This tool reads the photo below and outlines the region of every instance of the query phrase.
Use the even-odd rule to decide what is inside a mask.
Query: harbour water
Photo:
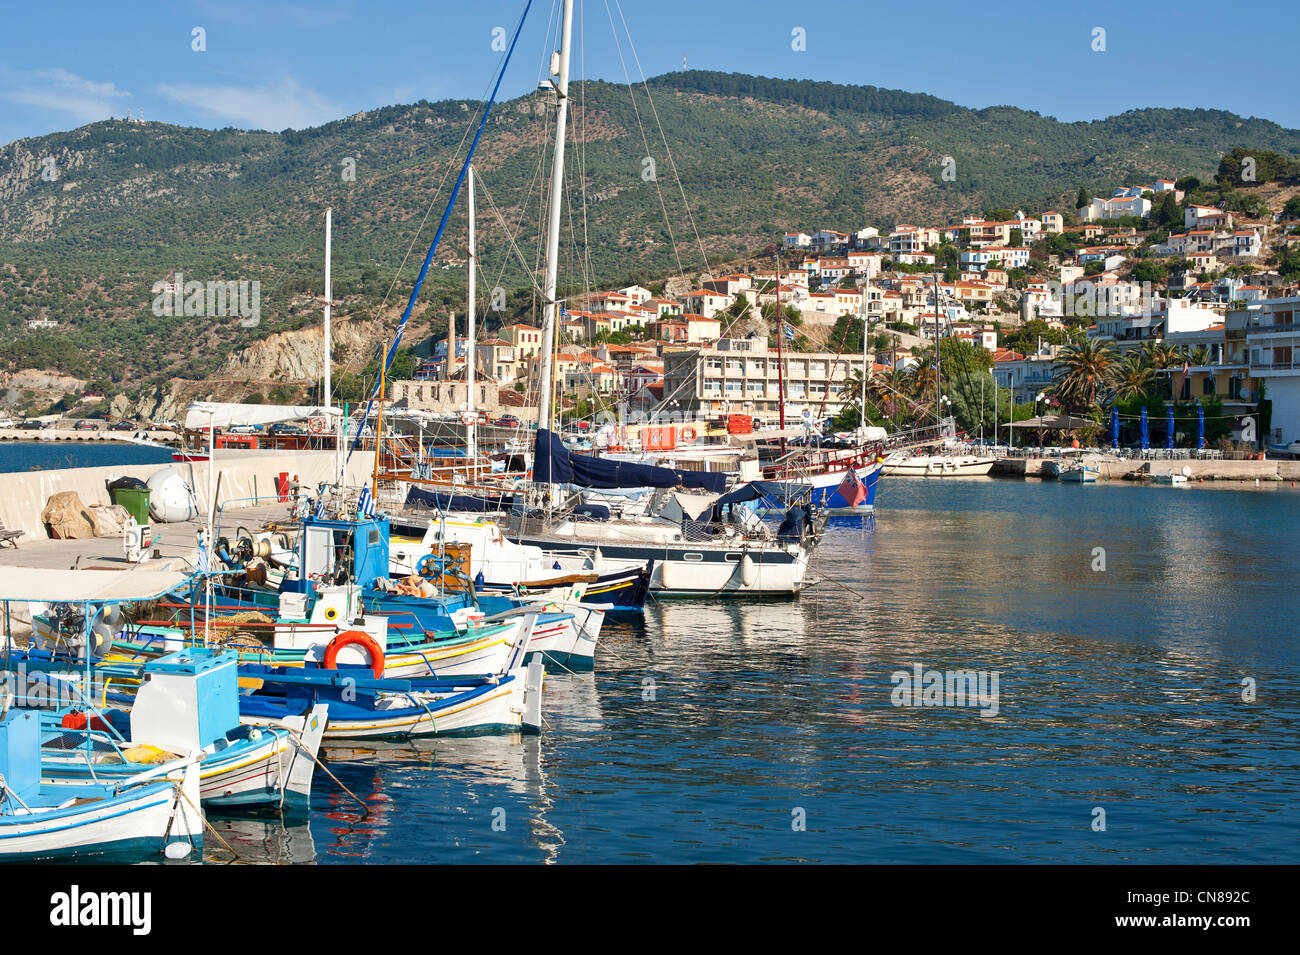
[[[171,462],[171,449],[142,446],[123,442],[66,440],[68,441],[0,442],[0,473],[39,470],[109,466],[119,465],[123,466]]]
[[[975,478],[882,482],[876,520],[849,519],[830,528],[818,559],[825,581],[795,602],[658,602],[635,624],[607,621],[594,673],[548,676],[547,729],[540,738],[481,738],[329,750],[328,766],[369,808],[368,815],[320,773],[311,820],[217,819],[214,824],[245,860],[316,862],[748,862],[800,860],[871,863],[1294,863],[1300,860],[1300,653],[1295,616],[1294,544],[1300,537],[1300,499],[1291,488],[1079,486]],[[891,674],[921,669],[997,671],[996,716],[969,706],[894,706]],[[204,850],[210,862],[230,859],[211,839]]]

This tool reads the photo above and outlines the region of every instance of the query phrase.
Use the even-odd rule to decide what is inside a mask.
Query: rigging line
[[[513,237],[522,234],[522,222],[525,214],[530,205],[533,191],[542,179],[545,155],[545,137],[540,137],[538,155],[532,179],[519,203],[519,212],[516,219],[513,231],[503,222],[507,240],[513,242]],[[496,284],[500,285],[510,261],[508,254],[503,257],[500,269],[497,274]],[[525,271],[531,277],[534,273],[528,266],[521,253],[518,254]],[[484,186],[489,203],[493,205],[491,197]],[[480,184],[484,181],[481,171],[479,175]]]
[[[585,4],[580,4],[579,9],[579,47],[580,57],[579,96],[581,115],[581,126],[582,132],[579,138],[579,155],[578,160],[582,202],[583,238],[583,251],[584,267],[587,274],[594,274],[590,259],[590,245],[588,221],[588,212],[586,147],[588,138],[587,123],[587,113],[585,103],[586,80],[585,67]]]
[[[706,271],[712,268],[710,264],[689,205],[679,172],[646,80],[644,70],[640,63],[633,39],[624,17],[620,0],[615,0],[628,38],[628,42],[641,79],[672,170],[681,194],[685,210],[699,249]]]
[[[487,201],[490,208],[506,235],[507,253],[513,252],[523,267],[535,291],[541,293],[541,289],[536,280],[535,273],[528,268],[528,264],[511,233],[500,209],[494,201],[481,174],[476,180],[476,186],[483,194]],[[504,263],[500,275],[504,273],[505,266]],[[506,257],[507,265],[509,260],[509,253]]]
[[[608,0],[605,0],[605,6],[614,38],[617,51],[624,74],[637,123],[646,153],[647,158],[651,158],[649,144],[641,118],[630,77],[622,51],[622,44],[610,10]],[[680,258],[674,233],[669,215],[657,175],[652,178],[663,213],[665,224],[668,232],[679,274],[684,274],[685,270]]]
[[[442,178],[433,192],[419,226],[415,231],[400,264],[394,272],[392,280],[379,305],[371,309],[371,320],[380,319],[391,295],[417,241],[426,224],[430,214],[443,190],[448,176],[455,165],[455,160],[474,126],[474,122],[485,109],[490,109],[490,103],[479,101],[486,105],[478,105],[466,126],[460,141],[448,157]],[[336,393],[342,381],[342,374],[350,373],[352,368],[361,360],[355,351],[352,356],[344,363],[341,374],[334,382]],[[498,70],[503,72],[505,64],[509,58],[509,51],[505,51],[498,60]],[[387,175],[394,176],[403,172],[408,173],[420,164],[394,170]],[[348,321],[353,319],[353,315],[337,315],[335,320]],[[493,87],[490,79],[484,90],[485,97]],[[350,201],[353,192],[350,188],[347,192]],[[524,22],[521,16],[520,25]],[[328,399],[324,404],[329,405]]]
[[[527,0],[509,47],[501,64],[491,96],[484,108],[480,122],[446,206],[439,226],[414,285],[405,310],[394,336],[393,342],[385,358],[362,420],[367,418],[383,379],[384,374],[393,361],[429,268],[440,242],[471,161],[482,135],[507,67],[533,0]],[[359,447],[363,429],[358,427],[358,433],[347,458]],[[376,446],[376,464],[380,449]],[[379,434],[377,421],[376,436]]]

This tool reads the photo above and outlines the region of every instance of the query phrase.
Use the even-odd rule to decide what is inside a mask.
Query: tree
[[[1056,393],[1064,405],[1072,409],[1085,412],[1093,409],[1103,388],[1109,384],[1117,358],[1117,353],[1109,343],[1095,339],[1086,339],[1082,342],[1072,343],[1063,348],[1054,367],[1054,372],[1060,376],[1056,388]]]
[[[1142,354],[1137,352],[1130,352],[1117,364],[1113,378],[1116,400],[1126,400],[1138,395],[1145,394],[1156,378],[1155,370]]]
[[[1092,198],[1086,188],[1080,187],[1077,197],[1075,206],[1076,210],[1090,206],[1092,202]]]
[[[1019,228],[1014,228],[1010,230],[1009,247],[1018,248],[1023,246],[1023,230]]]
[[[1151,225],[1157,228],[1181,225],[1184,217],[1179,209],[1173,191],[1164,191],[1153,205],[1150,215]]]
[[[1300,219],[1300,195],[1296,195],[1287,200],[1282,209],[1282,217],[1288,219]]]
[[[1154,262],[1135,262],[1132,273],[1132,279],[1137,282],[1150,282],[1153,286],[1161,285],[1166,281],[1168,270],[1164,265]]]

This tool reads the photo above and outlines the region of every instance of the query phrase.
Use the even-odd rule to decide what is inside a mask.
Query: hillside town
[[[1253,211],[1230,211],[1195,200],[1201,185],[1189,177],[1115,188],[1106,199],[1081,194],[1074,212],[1003,210],[951,224],[788,232],[761,257],[725,274],[698,276],[695,285],[671,281],[652,288],[635,285],[574,297],[561,311],[554,374],[567,409],[579,417],[603,408],[654,420],[741,412],[774,425],[783,407],[786,421],[834,419],[849,409],[855,417],[864,365],[863,320],[868,378],[894,384],[902,408],[916,415],[938,399],[914,381],[909,399],[902,382],[926,375],[936,339],[976,349],[979,363],[1027,416],[1042,403],[1088,413],[1103,395],[1078,402],[1065,380],[1080,362],[1102,362],[1115,399],[1152,394],[1174,401],[1215,403],[1228,441],[1277,446],[1300,440],[1300,361],[1296,360],[1297,277],[1266,266],[1296,238],[1285,217],[1256,202]],[[517,321],[476,337],[476,406],[489,414],[520,413],[534,403],[543,330]],[[465,403],[469,340],[456,332],[454,314],[451,331],[410,380],[393,383],[398,406],[452,412]],[[1258,418],[1265,395],[1270,406],[1266,430]],[[777,332],[777,302],[784,317]]]

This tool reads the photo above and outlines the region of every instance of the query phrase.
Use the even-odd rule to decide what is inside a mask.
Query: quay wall
[[[1254,460],[1188,459],[1154,460],[1146,461],[1085,455],[1087,464],[1100,469],[1102,479],[1117,480],[1147,480],[1152,474],[1181,473],[1184,466],[1191,468],[1190,481],[1300,481],[1300,460]],[[1047,460],[1064,461],[1068,459],[1032,457],[1028,458],[1001,458],[994,465],[991,475],[1003,477],[1040,478],[1043,463]]]
[[[165,463],[0,473],[0,526],[25,532],[24,539],[47,537],[40,515],[52,493],[75,490],[85,506],[111,503],[105,484],[116,477],[131,476],[145,481],[169,465]],[[227,450],[218,452],[213,469],[219,485],[218,505],[236,507],[254,503],[253,497],[267,503],[276,500],[276,482],[281,472],[296,476],[299,483],[313,487],[320,482],[333,481],[336,457],[332,451],[245,451]],[[193,490],[201,505],[209,497],[209,463],[205,461],[171,463]],[[374,468],[374,452],[357,452],[350,457],[344,477],[353,487],[366,483]]]

